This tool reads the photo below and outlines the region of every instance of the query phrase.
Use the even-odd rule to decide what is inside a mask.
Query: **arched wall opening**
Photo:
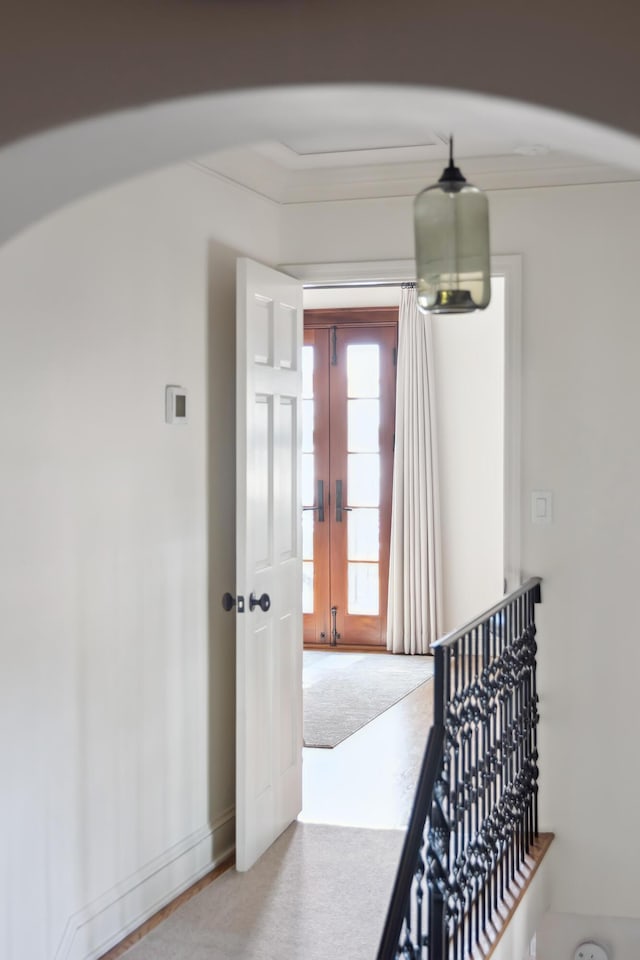
[[[355,128],[414,129],[417,143],[427,127],[458,134],[512,135],[517,141],[522,138],[640,172],[640,140],[631,135],[587,120],[517,101],[443,88],[422,88],[413,86],[327,84],[318,86],[281,87],[209,94],[106,114],[47,131],[9,144],[0,150],[0,207],[3,211],[0,241],[7,239],[31,223],[74,200],[134,176],[207,153],[256,142],[311,136],[319,130],[329,133]]]
[[[219,586],[233,577],[233,404],[234,272],[237,254],[276,263],[410,259],[412,196],[279,205],[219,179],[205,177],[182,160],[231,145],[359,124],[429,123],[446,131],[525,129],[529,138],[640,170],[640,145],[628,135],[522,104],[434,89],[336,86],[216,94],[83,121],[15,143],[0,152],[2,346],[0,376],[6,401],[0,413],[5,468],[0,479],[4,684],[3,759],[10,790],[2,795],[3,823],[10,826],[8,870],[1,875],[0,945],[9,960],[97,956],[146,911],[207,869],[233,843],[233,637],[218,605]],[[540,623],[541,759],[543,824],[559,834],[551,904],[558,911],[638,917],[634,894],[635,858],[624,832],[594,830],[602,814],[602,793],[591,788],[595,759],[606,755],[619,790],[611,791],[607,815],[621,825],[635,817],[640,781],[624,757],[634,756],[634,681],[640,657],[629,631],[640,520],[636,493],[640,464],[635,444],[640,334],[634,320],[640,189],[637,182],[496,191],[490,195],[494,252],[521,255],[523,272],[522,523],[523,572],[545,577]],[[189,388],[190,430],[168,430],[163,421],[163,388],[174,381]],[[554,493],[554,524],[532,527],[526,506],[533,488]],[[609,668],[601,646],[604,636],[615,646],[615,664]]]

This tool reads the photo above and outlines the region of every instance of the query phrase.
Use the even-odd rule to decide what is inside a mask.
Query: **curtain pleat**
[[[442,620],[441,583],[441,565],[434,396],[431,315],[422,315],[418,309],[415,288],[402,288],[400,311],[397,369],[396,422],[393,480],[387,632],[387,648],[394,653],[426,654],[439,635]]]

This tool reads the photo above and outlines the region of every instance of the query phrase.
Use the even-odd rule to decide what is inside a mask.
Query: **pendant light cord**
[[[442,176],[438,182],[445,185],[444,189],[451,191],[456,191],[460,189],[460,185],[466,183],[466,180],[459,169],[454,165],[453,150],[453,134],[449,134],[449,166],[443,172]]]

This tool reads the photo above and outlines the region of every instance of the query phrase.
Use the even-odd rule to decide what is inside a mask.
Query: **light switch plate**
[[[182,387],[178,385],[167,385],[165,389],[165,423],[172,424],[176,423],[183,424],[187,423],[187,391]]]
[[[552,523],[553,516],[552,491],[537,490],[531,492],[531,519],[532,523],[537,524],[547,525]]]

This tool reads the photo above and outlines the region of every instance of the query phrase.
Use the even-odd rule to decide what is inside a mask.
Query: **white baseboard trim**
[[[62,938],[54,956],[56,960],[94,960],[110,950],[156,913],[217,866],[232,853],[235,845],[235,808],[229,808],[213,824],[202,827],[69,918]]]

